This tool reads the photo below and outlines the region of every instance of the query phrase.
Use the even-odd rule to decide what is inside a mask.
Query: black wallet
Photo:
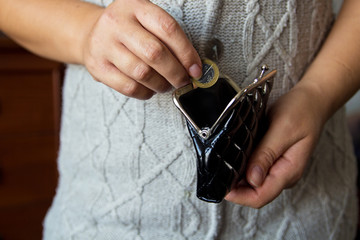
[[[276,70],[270,72],[265,74],[268,68],[263,65],[260,75],[248,86],[244,88],[237,87],[237,84],[228,77],[216,71],[211,73],[210,77],[212,84],[198,82],[197,86],[193,83],[176,90],[173,95],[173,99],[175,104],[186,118],[188,129],[194,145],[197,157],[197,197],[202,200],[209,202],[217,203],[221,202],[234,185],[240,181],[244,176],[247,161],[257,143],[266,130],[267,124],[266,122],[265,111],[269,95],[271,91]],[[208,70],[203,67],[203,72]]]

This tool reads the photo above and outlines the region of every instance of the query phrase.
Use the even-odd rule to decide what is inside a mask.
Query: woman
[[[341,106],[359,89],[360,15],[360,1],[346,0],[334,27],[330,0],[213,1],[159,0],[152,1],[142,0],[92,1],[88,3],[76,0],[32,0],[22,1],[0,0],[0,29],[21,44],[36,53],[49,58],[70,63],[66,72],[59,166],[60,178],[56,196],[45,221],[44,239],[297,239],[353,239],[356,229],[357,214],[356,199],[356,166]],[[278,70],[270,100],[269,114],[270,128],[253,153],[247,167],[246,178],[250,186],[237,188],[228,194],[224,202],[217,205],[201,202],[194,197],[195,169],[195,157],[184,121],[171,102],[171,87],[177,88],[189,83],[189,76],[196,78],[201,76],[201,59],[212,46],[213,39],[218,39],[223,45],[223,53],[219,60],[219,68],[242,86],[249,84],[263,62]]]

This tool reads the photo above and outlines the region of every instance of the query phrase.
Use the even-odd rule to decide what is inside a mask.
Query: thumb
[[[259,187],[263,184],[264,180],[268,173],[270,168],[272,167],[276,160],[280,158],[285,151],[290,147],[292,142],[289,138],[289,135],[280,129],[270,125],[270,127],[253,152],[248,163],[247,169],[246,176],[248,183],[254,187]]]

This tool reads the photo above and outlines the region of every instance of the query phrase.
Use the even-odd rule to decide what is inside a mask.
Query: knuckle
[[[179,27],[179,25],[175,19],[169,16],[166,17],[160,20],[160,25],[162,30],[169,36],[173,35],[174,34],[178,31]]]
[[[104,13],[100,16],[99,21],[100,22],[104,23],[105,24],[118,23],[119,21],[118,15],[116,14],[111,10],[110,11],[107,7],[107,9],[105,9]]]
[[[150,90],[142,88],[138,83],[134,81],[131,81],[127,83],[126,84],[122,89],[120,92],[126,96],[128,97],[135,98],[142,100],[146,100],[151,98],[152,97],[154,93]]]
[[[160,43],[156,41],[150,41],[152,42],[148,42],[146,47],[145,48],[144,53],[146,58],[151,62],[157,62],[161,59],[164,54],[165,50],[165,47]]]
[[[164,93],[168,91],[169,89],[169,84],[163,83],[165,84],[161,84],[159,88],[159,92],[162,93]]]
[[[138,97],[138,99],[147,100],[151,98],[154,94],[154,92],[149,90],[150,91],[146,91],[143,95]]]
[[[272,166],[276,159],[277,158],[275,153],[272,149],[268,148],[266,148],[262,150],[261,151],[259,154],[259,159],[261,159],[268,168]]]
[[[177,88],[182,87],[188,83],[189,82],[189,78],[187,74],[185,72],[181,73],[180,74],[180,70],[179,73],[175,75],[173,75],[173,78],[168,80],[172,83],[173,86]]]
[[[98,61],[94,58],[90,58],[86,60],[85,65],[85,66],[88,71],[96,81],[101,82],[101,77],[100,77],[105,71],[106,73],[106,67],[107,69],[106,63],[105,63],[102,61]]]
[[[182,63],[185,68],[185,69],[189,69],[194,63],[194,61],[195,57],[193,57],[197,55],[197,53],[195,52],[190,51],[186,53],[184,53],[181,57],[180,55],[179,59],[182,59]]]
[[[130,81],[126,83],[122,91],[123,94],[129,97],[136,97],[138,95],[139,89],[138,84],[134,81]]]
[[[134,70],[134,78],[138,81],[144,82],[150,79],[151,74],[152,70],[151,69],[148,65],[140,64],[136,66]]]

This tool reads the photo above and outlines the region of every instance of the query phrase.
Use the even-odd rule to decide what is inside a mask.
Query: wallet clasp
[[[251,92],[253,89],[263,85],[264,82],[272,78],[276,74],[276,70],[274,70],[269,73],[265,75],[269,68],[265,65],[261,66],[261,71],[258,77],[254,79],[252,83],[247,87],[242,89],[229,77],[225,75],[221,74],[219,78],[225,79],[230,86],[235,90],[236,94],[228,103],[222,111],[212,126],[200,127],[198,125],[186,110],[183,105],[180,99],[183,95],[197,88],[194,84],[189,84],[185,86],[174,91],[173,96],[173,100],[176,106],[182,113],[188,121],[194,128],[197,132],[200,137],[206,140],[214,133],[217,128],[227,115],[235,106],[243,101],[247,92]],[[265,83],[265,87],[263,90],[263,94],[266,94],[267,89]]]

